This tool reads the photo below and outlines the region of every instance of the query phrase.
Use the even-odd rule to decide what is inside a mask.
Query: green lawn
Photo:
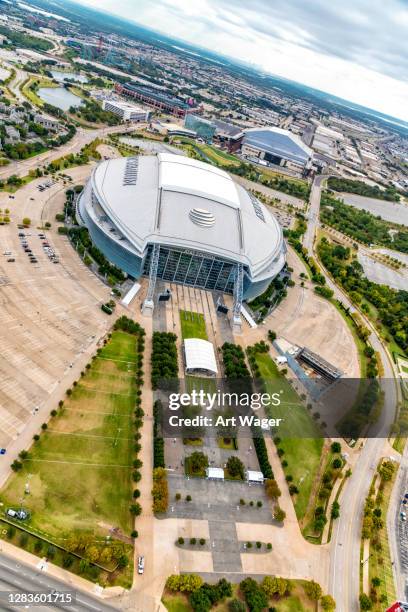
[[[162,601],[165,607],[170,612],[191,612],[192,609],[189,603],[187,598],[184,594],[178,593],[167,594],[167,595],[163,597]]]
[[[276,433],[281,439],[279,446],[285,451],[284,459],[288,462],[288,466],[284,468],[285,474],[293,476],[293,482],[299,489],[299,493],[294,500],[294,504],[297,516],[299,520],[304,517],[320,463],[323,445],[323,439],[318,427],[308,411],[303,405],[296,393],[285,378],[280,374],[275,363],[268,353],[258,353],[256,357],[261,376],[265,383],[268,393],[274,393],[281,389],[285,392],[280,396],[284,399],[279,407],[270,407],[270,416],[285,418],[285,421]]]
[[[29,482],[30,494],[25,496],[25,507],[31,511],[32,515],[29,527],[33,532],[39,532],[58,544],[62,545],[66,537],[82,532],[92,533],[96,537],[107,534],[106,524],[118,527],[128,535],[134,526],[129,511],[132,488],[133,431],[132,416],[136,394],[134,374],[136,367],[136,337],[116,330],[111,339],[92,363],[92,366],[74,388],[71,396],[65,400],[63,408],[49,421],[47,431],[42,433],[40,440],[29,449],[29,459],[25,461],[21,472],[12,475],[0,495],[2,502],[9,506],[16,506],[23,495],[25,483]]]
[[[183,339],[190,338],[197,338],[206,340],[208,339],[204,317],[202,313],[191,312],[191,311],[180,310],[180,318],[182,337]]]

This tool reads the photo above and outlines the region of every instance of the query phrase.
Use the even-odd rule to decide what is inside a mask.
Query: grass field
[[[267,353],[258,353],[256,357],[261,376],[265,382],[269,394],[273,393],[282,387],[284,391],[284,401],[281,406],[271,408],[271,416],[285,418],[286,421],[276,434],[282,439],[279,445],[285,452],[284,458],[288,462],[288,466],[284,468],[285,474],[293,475],[293,482],[300,490],[294,502],[296,513],[299,520],[303,518],[305,514],[314,482],[319,468],[323,446],[323,439],[317,425],[301,402],[296,393],[285,379],[281,376],[275,363]]]
[[[191,311],[180,310],[180,318],[182,338],[184,339],[189,338],[197,338],[206,340],[208,339],[204,317],[202,313],[191,312]]]
[[[39,533],[62,546],[65,538],[85,532],[98,537],[107,535],[107,526],[117,527],[128,536],[134,525],[129,510],[132,491],[133,430],[132,417],[136,394],[135,378],[137,338],[122,331],[114,331],[111,338],[92,362],[92,366],[73,389],[72,395],[64,401],[64,405],[48,423],[48,428],[32,446],[20,472],[12,475],[0,495],[2,502],[11,507],[18,506],[24,496],[24,506],[32,513],[28,528],[34,533]],[[29,482],[30,494],[24,495],[25,482]]]

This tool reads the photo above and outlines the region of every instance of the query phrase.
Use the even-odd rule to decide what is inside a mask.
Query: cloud
[[[408,119],[408,38],[406,34],[408,23],[408,6],[405,0],[289,0],[278,2],[270,0],[169,0],[137,0],[138,12],[134,11],[134,0],[85,0],[86,4],[105,9],[146,26],[223,54],[255,64],[270,72],[317,88],[398,117]]]

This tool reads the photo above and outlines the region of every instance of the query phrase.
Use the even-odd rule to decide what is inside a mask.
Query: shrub
[[[184,543],[184,539],[183,537],[179,537],[177,541],[179,545],[183,545]]]

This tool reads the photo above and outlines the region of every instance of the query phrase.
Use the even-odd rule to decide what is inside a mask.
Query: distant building
[[[312,155],[312,150],[304,144],[299,137],[286,130],[269,126],[268,128],[257,128],[246,130],[242,142],[241,152],[243,156],[251,159],[256,158],[262,162],[279,166],[285,167],[296,172],[302,172],[311,165]]]
[[[5,131],[7,136],[6,141],[7,143],[11,143],[20,140],[20,134],[18,130],[12,126],[5,125]]]
[[[117,115],[124,121],[130,121],[134,122],[143,121],[149,121],[150,111],[125,101],[116,100],[110,99],[104,99],[102,102],[102,106],[103,110],[109,111]]]
[[[214,122],[194,114],[187,114],[185,118],[184,124],[186,128],[192,130],[196,133],[197,137],[203,140],[208,143],[212,143],[216,130],[216,126]]]
[[[45,128],[51,130],[57,130],[60,126],[59,122],[55,119],[38,113],[34,115],[34,121]]]
[[[115,91],[120,94],[126,96],[139,100],[152,107],[159,110],[179,117],[183,117],[190,112],[193,112],[194,109],[181,99],[166,93],[163,90],[157,89],[143,85],[139,85],[132,83],[121,84],[117,83],[115,86]]]
[[[171,136],[184,136],[194,138],[197,136],[196,132],[178,124],[164,121],[156,121],[152,122],[152,129],[156,131],[161,134]]]
[[[222,147],[227,149],[232,152],[239,150],[244,133],[240,127],[217,119],[206,119],[197,115],[190,114],[185,117],[185,127],[194,130],[199,138],[202,138],[205,142],[210,143],[214,142]]]
[[[243,130],[238,126],[219,120],[215,119],[213,122],[216,128],[215,136],[213,141],[228,149],[228,151],[233,152],[237,151],[240,149],[242,141],[244,134]]]

